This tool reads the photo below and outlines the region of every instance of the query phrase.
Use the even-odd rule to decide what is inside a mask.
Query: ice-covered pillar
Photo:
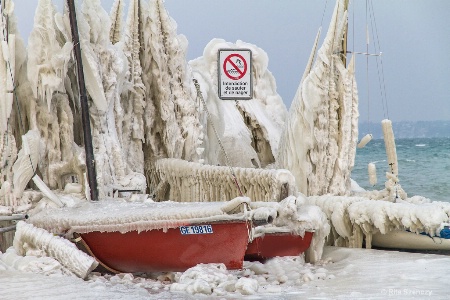
[[[393,131],[392,127],[392,123],[389,119],[384,119],[382,122],[382,127],[384,138],[388,164],[390,167],[391,173],[396,177],[398,177],[398,162],[397,158],[395,140]]]
[[[91,200],[97,201],[99,197],[98,198],[97,178],[95,166],[95,162],[92,143],[92,138],[90,124],[89,110],[85,84],[84,80],[83,63],[82,65],[81,51],[76,18],[75,5],[74,0],[67,0],[67,4],[69,8],[69,15],[72,34],[74,49],[74,54],[77,65],[77,74],[80,97],[80,101],[82,113],[83,130],[84,138],[86,161],[88,180]]]

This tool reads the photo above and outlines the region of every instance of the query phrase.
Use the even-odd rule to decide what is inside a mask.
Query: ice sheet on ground
[[[173,299],[195,299],[212,296],[239,299],[249,299],[246,293],[256,292],[250,298],[265,299],[420,299],[448,299],[448,286],[447,282],[450,260],[448,256],[430,254],[332,247],[325,247],[323,260],[317,265],[305,264],[301,257],[291,257],[277,258],[264,264],[245,262],[243,270],[228,271],[218,264],[199,265],[182,273],[172,273],[156,274],[138,277],[130,274],[107,275],[101,276],[97,273],[91,274],[86,282],[77,278],[58,275],[50,277],[39,274],[22,272],[0,262],[0,286],[2,286],[2,299],[17,299],[17,291],[20,290],[20,296],[24,298],[55,299],[79,298],[90,299]]]

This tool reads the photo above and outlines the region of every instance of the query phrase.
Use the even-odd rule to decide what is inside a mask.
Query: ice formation
[[[336,195],[343,195],[348,193],[350,189],[350,173],[353,168],[357,141],[358,103],[358,97],[354,75],[354,58],[345,66],[342,57],[342,40],[347,21],[347,13],[344,9],[344,1],[337,1],[329,29],[322,46],[319,50],[316,62],[312,65],[316,45],[314,46],[311,57],[290,109],[289,117],[282,135],[277,163],[281,168],[285,168],[291,171],[295,177],[299,191],[307,195],[321,195],[330,193]]]
[[[418,234],[423,232],[433,236],[438,236],[443,223],[448,223],[450,216],[450,204],[443,202],[432,202],[422,197],[410,198],[396,202],[381,200],[371,200],[370,198],[357,196],[351,197],[324,195],[326,196],[311,196],[307,198],[307,203],[313,204],[319,206],[327,216],[332,226],[332,233],[329,239],[330,243],[338,246],[361,247],[364,239],[366,243],[366,248],[370,248],[372,235],[378,233],[385,234],[395,230],[408,230]]]
[[[306,199],[301,193],[296,196],[290,196],[279,202],[251,202],[250,207],[254,210],[253,215],[259,214],[258,210],[264,209],[260,213],[270,213],[274,211],[276,213],[269,216],[274,219],[271,223],[266,225],[258,226],[254,229],[254,238],[268,234],[287,233],[296,234],[303,237],[306,231],[314,232],[310,247],[307,249],[305,257],[308,262],[318,262],[321,258],[324,245],[327,238],[330,232],[330,227],[327,220],[327,217],[318,206],[306,204]],[[264,219],[262,216],[254,219]],[[273,210],[266,210],[270,208]]]
[[[96,268],[98,264],[95,259],[78,249],[74,244],[63,238],[54,235],[41,228],[37,228],[30,224],[20,221],[17,225],[16,233],[14,239],[14,247],[18,255],[23,255],[48,256],[54,258],[72,272],[81,278],[85,278],[92,270]]]
[[[175,228],[183,225],[200,222],[210,222],[220,220],[230,221],[237,220],[250,220],[251,216],[244,208],[249,199],[244,197],[238,197],[231,202],[181,203],[169,201],[160,203],[150,202],[129,202],[117,200],[105,200],[95,203],[83,202],[73,207],[65,207],[61,209],[45,209],[31,216],[29,220],[34,226],[45,229],[53,233],[65,233],[69,238],[73,232],[82,233],[94,231],[109,232],[116,231],[124,233],[130,231],[146,231],[156,229],[162,229]],[[238,210],[227,213],[226,205],[231,205]]]
[[[326,237],[336,245],[362,247],[363,238],[369,248],[373,234],[402,230],[435,234],[443,223],[448,222],[450,207],[441,203],[423,203],[415,198],[409,198],[398,183],[398,166],[391,123],[383,120],[388,162],[391,168],[383,191],[361,191],[352,196],[350,173],[353,168],[357,141],[358,98],[354,73],[354,57],[346,67],[342,57],[342,41],[347,23],[343,0],[338,0],[328,32],[315,60],[319,34],[289,113],[276,91],[276,81],[268,69],[269,58],[262,48],[239,40],[235,43],[215,38],[206,45],[203,56],[186,63],[187,39],[177,33],[177,26],[165,9],[162,0],[131,0],[124,23],[124,0],[115,0],[109,16],[98,0],[83,0],[77,12],[83,66],[86,79],[94,150],[101,203],[87,202],[86,171],[76,67],[72,52],[73,45],[67,10],[58,14],[50,0],[39,0],[27,52],[18,34],[14,18],[12,1],[7,1],[0,23],[2,29],[8,24],[8,35],[1,29],[0,68],[0,91],[0,215],[31,210],[31,223],[54,233],[88,232],[93,230],[122,232],[172,228],[194,221],[237,220],[262,220],[273,224],[256,227],[255,235],[282,230],[302,235],[307,230],[314,230],[313,242],[305,257],[308,261],[317,262],[321,257]],[[217,53],[218,49],[250,49],[252,53],[253,99],[244,101],[220,100],[218,96]],[[217,294],[230,290],[251,295],[261,288],[259,280],[244,277],[221,285],[201,279],[193,270],[172,287],[192,293]],[[39,233],[40,240],[32,240],[36,247],[46,249],[44,234]],[[18,239],[34,231],[20,224]],[[160,203],[152,203],[143,192],[150,193]],[[358,146],[366,145],[372,136],[365,136]],[[369,165],[372,184],[376,176]],[[280,275],[276,280],[287,281],[286,276]],[[126,195],[129,199],[111,199]],[[73,271],[83,277],[83,271]],[[13,109],[13,99],[18,105]]]
[[[368,169],[369,181],[372,186],[373,186],[377,183],[376,166],[374,163],[369,163],[368,165]]]
[[[210,117],[205,125],[205,152],[204,157],[205,163],[213,165],[229,165],[250,168],[263,168],[274,163],[278,152],[279,137],[287,114],[285,106],[281,98],[277,93],[275,79],[268,69],[268,57],[265,51],[254,45],[239,40],[235,43],[227,42],[222,39],[212,39],[204,49],[203,56],[189,62],[194,76],[200,84],[202,96],[205,100]],[[250,49],[252,53],[254,94],[253,99],[240,101],[226,100],[220,100],[218,96],[217,53],[219,49]],[[217,131],[230,161],[228,163],[214,132]]]
[[[254,201],[280,201],[290,195],[295,195],[296,191],[294,178],[288,170],[276,169],[233,168],[230,172],[230,167],[206,165],[175,159],[161,159],[156,162],[151,175],[150,187],[157,200],[168,200],[188,202],[193,201],[225,201],[233,199],[235,197],[240,196],[240,192]]]

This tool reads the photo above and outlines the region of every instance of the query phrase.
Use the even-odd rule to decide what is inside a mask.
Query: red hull
[[[308,249],[312,240],[313,232],[305,232],[303,239],[301,236],[288,233],[268,233],[261,237],[257,237],[249,244],[245,255],[245,259],[250,261],[254,260],[261,261],[278,256],[295,256],[299,255]]]
[[[248,243],[248,235],[247,222],[231,222],[229,223],[211,223],[213,234],[192,234],[182,235],[179,228],[168,229],[166,233],[161,230],[153,230],[141,232],[133,231],[123,234],[118,232],[93,232],[81,234],[81,236],[97,259],[107,266],[118,271],[127,273],[142,272],[183,271],[201,263],[224,263],[227,269],[242,269],[245,251]]]

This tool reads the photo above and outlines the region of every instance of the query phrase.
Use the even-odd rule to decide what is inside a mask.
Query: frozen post
[[[80,43],[79,40],[74,0],[67,0],[69,10],[70,26],[71,28],[75,59],[77,64],[77,73],[80,97],[80,101],[82,114],[83,132],[85,148],[87,173],[91,200],[98,201],[98,192],[94,157],[93,150],[90,123],[89,110],[86,93],[86,89],[84,79],[84,75],[82,63]]]

